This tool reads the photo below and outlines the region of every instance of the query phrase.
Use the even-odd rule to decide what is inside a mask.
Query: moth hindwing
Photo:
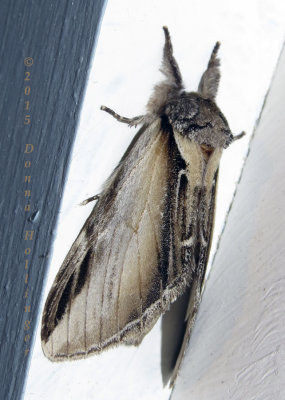
[[[41,337],[44,354],[52,361],[81,358],[121,343],[138,344],[154,325],[158,318],[183,291],[189,285],[191,292],[188,314],[189,326],[192,326],[200,299],[212,234],[219,161],[223,150],[243,134],[234,137],[224,116],[215,103],[220,75],[217,54],[219,43],[215,45],[206,70],[202,76],[197,92],[185,92],[179,66],[174,57],[168,29],[164,27],[165,41],[161,71],[165,76],[165,80],[156,85],[147,105],[147,113],[130,119],[120,116],[107,107],[101,107],[118,120],[133,125],[142,125],[118,165],[105,184],[100,194],[85,201],[98,200],[61,266],[50,291],[43,310]]]

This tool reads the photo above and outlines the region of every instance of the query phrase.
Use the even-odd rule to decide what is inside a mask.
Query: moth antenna
[[[183,87],[183,83],[182,78],[178,64],[173,55],[173,48],[168,28],[164,25],[163,28],[165,36],[165,43],[163,53],[163,57],[161,71],[171,82],[175,84],[177,88],[181,88]]]
[[[216,42],[209,61],[208,66],[206,70],[203,74],[198,87],[198,92],[204,97],[209,99],[214,100],[216,96],[221,75],[219,67],[220,65],[220,61],[217,55],[220,46],[220,42]]]
[[[121,116],[111,109],[107,107],[102,105],[100,108],[102,110],[108,113],[114,117],[114,118],[120,122],[125,123],[126,123],[130,126],[136,126],[139,124],[143,123],[145,119],[145,116],[143,115],[137,116],[131,119],[126,117]]]

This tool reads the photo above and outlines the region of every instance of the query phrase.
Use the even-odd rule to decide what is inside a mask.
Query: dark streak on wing
[[[200,241],[197,241],[195,245],[194,251],[194,255],[195,265],[198,266],[200,258],[200,254],[202,246],[201,245]]]
[[[186,198],[187,183],[188,183],[186,176],[183,174],[179,177],[181,171],[185,171],[186,164],[179,151],[173,134],[171,145],[172,150],[170,167],[172,169],[171,186],[172,193],[170,201],[172,207],[171,212],[172,247],[172,272],[175,276],[183,272],[183,264],[181,258],[181,254],[180,245],[183,234],[185,231],[185,224],[183,221],[183,217],[187,211],[187,205],[185,204]],[[180,187],[177,187],[178,183]]]
[[[168,156],[169,162],[168,171],[169,181],[166,196],[164,200],[163,215],[161,234],[161,257],[158,269],[160,273],[162,286],[162,290],[164,290],[170,282],[173,275],[176,276],[178,271],[177,268],[177,256],[178,248],[177,250],[175,235],[177,234],[176,229],[179,222],[173,219],[180,218],[178,213],[176,217],[176,207],[179,211],[179,205],[177,206],[175,202],[177,194],[177,184],[180,171],[185,169],[185,163],[181,156],[176,143],[171,125],[169,124],[167,116],[163,115],[161,119],[161,126],[164,132],[169,135],[168,146]],[[171,276],[169,275],[170,271],[170,266],[172,267]]]
[[[43,316],[42,326],[41,333],[41,339],[47,342],[50,335],[52,333],[53,327],[50,320],[50,315],[46,312]],[[46,303],[45,305],[45,309],[49,310],[52,302],[53,300],[52,298],[48,298]]]
[[[172,232],[170,224],[171,224],[171,201],[172,191],[171,184],[173,181],[172,174],[173,172],[170,164],[169,172],[170,176],[170,184],[169,184],[164,202],[163,213],[162,225],[160,234],[161,252],[161,256],[159,261],[158,270],[160,274],[160,278],[163,291],[166,287],[168,282],[168,278],[169,258]],[[171,161],[172,153],[171,149],[173,144],[175,145],[172,128],[168,121],[168,117],[164,114],[161,118],[161,128],[165,134],[169,136],[168,155],[169,160]]]
[[[185,204],[187,200],[187,196],[186,195],[188,180],[185,174],[182,174],[180,180],[180,184],[178,194],[178,206],[177,206],[179,221],[177,221],[178,226],[180,226],[181,230],[179,240],[185,240],[189,238],[188,232],[186,232],[190,229],[186,225],[188,208],[187,210],[187,204]]]
[[[64,314],[68,304],[70,300],[70,296],[72,289],[74,276],[74,272],[70,277],[61,296],[60,300],[59,300],[57,309],[54,322],[54,328],[55,328],[63,315]]]
[[[173,146],[177,146],[172,135],[169,138],[169,146],[168,150],[169,156],[169,184],[167,189],[167,193],[166,197],[164,201],[163,214],[162,226],[161,235],[161,239],[162,255],[160,264],[159,269],[161,276],[162,288],[164,291],[169,282],[169,274],[170,254],[172,254],[172,260],[176,260],[173,256],[175,249],[173,241],[174,236],[173,211],[173,202],[172,202],[174,186],[175,178],[175,172],[172,164],[173,160]]]
[[[50,292],[46,302],[45,307],[46,312],[43,315],[43,320],[41,334],[42,340],[47,342],[50,335],[58,324],[59,321],[63,315],[67,306],[69,302],[69,298],[72,288],[74,273],[72,273],[62,294],[60,300],[55,303],[56,294],[57,290],[54,287]],[[55,308],[56,304],[58,304],[57,308],[55,313]]]
[[[80,268],[76,284],[74,293],[74,297],[76,297],[81,291],[86,281],[88,275],[88,271],[90,266],[90,262],[92,254],[92,251],[93,250],[89,249],[80,266]]]
[[[169,259],[171,240],[172,235],[171,220],[170,216],[171,214],[171,205],[170,201],[171,195],[171,189],[172,188],[168,187],[163,214],[161,233],[161,257],[158,270],[161,277],[162,287],[163,291],[166,287],[168,282],[168,275]]]
[[[50,335],[56,327],[64,314],[68,305],[72,291],[74,280],[75,275],[76,274],[72,273],[65,287],[59,300],[57,301],[58,305],[55,313],[55,309],[54,298],[53,292],[50,293],[49,300],[45,307],[46,309],[50,311],[50,314],[46,313],[44,317],[44,322],[42,332],[42,339],[47,341]],[[90,264],[90,260],[92,253],[91,249],[89,249],[82,262],[80,268],[77,279],[73,297],[75,298],[81,291],[86,281],[88,274]],[[51,315],[54,315],[54,318],[51,318]]]

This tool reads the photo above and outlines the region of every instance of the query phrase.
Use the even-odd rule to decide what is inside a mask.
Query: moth
[[[173,48],[167,27],[163,27],[165,38],[161,71],[166,79],[156,85],[147,105],[147,113],[133,118],[122,117],[105,106],[100,107],[119,121],[131,126],[142,125],[118,165],[104,185],[100,194],[88,199],[83,203],[96,199],[96,204],[65,259],[50,290],[43,311],[41,335],[43,352],[52,361],[83,358],[121,343],[138,345],[158,319],[188,286],[191,290],[187,315],[188,321],[187,342],[200,300],[212,236],[219,163],[223,150],[245,133],[233,137],[226,119],[215,102],[220,77],[218,53],[219,43],[214,46],[206,71],[202,75],[197,92],[185,91],[179,67],[173,55]]]

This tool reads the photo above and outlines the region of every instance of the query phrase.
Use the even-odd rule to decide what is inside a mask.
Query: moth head
[[[152,94],[147,104],[147,113],[130,119],[119,115],[108,107],[102,106],[101,109],[109,113],[115,118],[121,122],[127,123],[131,126],[135,126],[141,124],[148,126],[157,119],[161,119],[162,127],[168,131],[173,130],[192,141],[200,145],[203,153],[206,151],[207,155],[216,148],[227,148],[233,140],[239,139],[244,133],[234,137],[232,134],[227,121],[215,102],[215,98],[217,93],[220,77],[220,73],[219,69],[220,61],[217,55],[220,43],[216,43],[210,57],[207,68],[202,75],[197,92],[185,92],[184,86],[179,67],[173,55],[173,49],[169,32],[167,27],[163,27],[165,38],[165,42],[163,53],[162,65],[160,71],[165,75],[165,79],[156,85]]]
[[[226,119],[216,104],[215,99],[218,89],[220,77],[220,61],[217,55],[220,43],[216,43],[213,49],[206,69],[202,75],[197,92],[186,92],[178,65],[173,55],[173,49],[169,33],[167,27],[163,27],[165,36],[165,41],[161,71],[165,76],[165,80],[156,85],[147,105],[148,113],[142,122],[147,122],[159,117],[170,126],[174,130],[190,140],[202,145],[206,149],[227,148],[234,139]]]
[[[233,140],[233,136],[230,130],[227,120],[213,100],[206,98],[199,93],[191,92],[189,93],[183,92],[167,102],[165,109],[165,114],[172,129],[200,145],[206,145],[203,147],[215,148],[220,147],[226,149]]]

